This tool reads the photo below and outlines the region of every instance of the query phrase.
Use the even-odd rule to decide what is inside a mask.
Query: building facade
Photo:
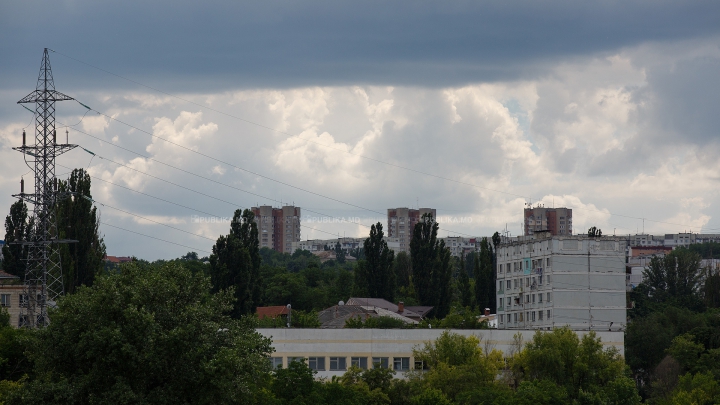
[[[267,247],[282,253],[293,253],[293,249],[292,242],[300,242],[301,232],[300,226],[301,216],[301,208],[293,206],[284,206],[281,208],[274,208],[270,206],[251,207],[251,209],[254,214],[256,223],[258,227],[258,236],[260,248]]]
[[[387,218],[388,220],[386,234],[389,239],[393,241],[393,249],[396,253],[403,252],[409,253],[413,230],[415,225],[419,222],[423,215],[430,214],[435,220],[437,217],[436,210],[431,208],[410,209],[408,208],[395,208],[387,210]]]
[[[305,361],[309,367],[317,372],[316,378],[329,378],[342,376],[352,364],[364,369],[377,366],[393,369],[396,373],[395,378],[405,378],[408,371],[423,366],[416,362],[412,352],[426,343],[436,341],[445,330],[438,329],[330,329],[262,328],[256,330],[262,335],[272,339],[273,352],[271,359],[273,366],[285,368],[293,360]],[[509,357],[517,348],[516,336],[520,335],[523,342],[532,341],[535,330],[508,330],[488,329],[486,330],[450,330],[450,332],[465,336],[477,336],[480,340],[480,345],[488,350],[497,349]],[[601,340],[604,348],[614,347],[624,356],[624,333],[620,331],[604,331],[598,330],[597,335]],[[586,331],[576,331],[579,337],[585,336]]]
[[[566,326],[576,330],[601,330],[610,331],[623,330],[626,323],[626,272],[625,253],[626,239],[618,237],[589,238],[585,236],[554,236],[547,232],[540,232],[531,236],[505,238],[498,248],[497,283],[497,309],[499,329],[550,329]]]
[[[549,231],[553,235],[572,235],[572,209],[564,208],[547,208],[541,206],[533,208],[524,208],[524,235],[532,235],[538,231]]]
[[[361,238],[341,237],[343,238],[327,239],[317,239],[293,242],[292,245],[292,252],[299,250],[306,250],[312,252],[324,251],[326,246],[331,250],[334,250],[337,243],[340,243],[342,249],[347,253],[358,248],[362,248],[366,238]]]

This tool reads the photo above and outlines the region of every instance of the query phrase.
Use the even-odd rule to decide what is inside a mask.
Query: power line
[[[241,205],[218,198],[178,184],[141,171],[120,163],[110,160],[99,155],[95,155],[100,158],[135,171],[142,174],[149,176],[168,183],[216,200],[226,203],[234,207],[237,207]],[[180,204],[155,196],[126,187],[95,176],[90,176],[90,177],[121,188],[152,198],[200,213],[215,217],[220,217],[220,216]],[[340,235],[309,226],[303,225],[304,228],[339,237]],[[67,169],[71,169],[69,167],[57,164]],[[358,225],[367,226],[363,224],[351,222]],[[325,214],[316,213],[320,216]],[[261,196],[259,197],[266,198]]]
[[[81,130],[75,129],[78,132],[102,142],[134,154],[148,160],[155,162],[196,177],[239,191],[276,202],[282,203],[282,201],[274,199],[224,183],[208,177],[200,175],[142,154],[132,150],[110,142],[98,137],[96,137]],[[359,206],[329,197],[323,195],[318,193],[312,192],[294,186],[290,186],[301,190],[306,191],[312,194],[374,213],[382,215],[387,214],[381,212]],[[98,155],[96,155],[100,158],[136,171],[140,173],[146,174],[146,173]],[[337,219],[337,217],[311,210],[306,208],[305,210],[321,216]],[[475,236],[447,229],[439,228],[440,230],[466,236]],[[347,222],[370,228],[371,226],[352,221]],[[167,181],[171,184],[190,190],[189,188]],[[128,124],[125,124],[140,131],[147,132]],[[198,152],[183,146],[179,145],[185,149],[198,153]],[[161,178],[147,174],[157,179],[162,180]],[[271,180],[269,177],[263,177]]]
[[[119,78],[160,93],[197,106],[271,131],[289,136],[297,136],[286,132],[239,117],[164,91],[112,72],[57,51],[48,49],[53,52],[75,61]],[[526,199],[533,201],[533,197],[489,188],[449,178],[418,170],[355,153],[301,137],[297,135],[298,139],[341,152],[382,164],[435,178],[484,190],[495,192]],[[238,167],[208,155],[193,150],[140,129],[106,114],[93,109],[81,103],[85,107],[99,114],[142,132],[213,160],[272,181],[325,198],[361,209],[369,210],[362,207],[326,196],[270,178],[243,168]],[[582,210],[599,212],[630,219],[643,220],[660,224],[679,226],[689,226],[689,225],[619,214],[585,207],[581,208],[570,206],[566,207]],[[720,228],[704,228],[708,230],[720,230]],[[461,235],[472,236],[468,234]]]
[[[201,108],[221,114],[270,131],[289,136],[297,136],[290,133],[283,131],[236,116],[193,101],[164,91],[128,78],[93,65],[57,51],[50,49],[53,52],[98,70],[149,89],[191,104]],[[481,189],[500,193],[516,197],[527,199],[532,199],[532,197],[525,196],[480,186],[474,184],[456,180],[410,168],[400,165],[384,161],[360,154],[349,151],[319,142],[303,138],[297,134],[298,138],[311,143],[348,154],[379,163],[443,180],[470,186]]]
[[[198,251],[212,254],[212,252],[201,249],[199,249],[185,245],[159,238],[148,235],[138,232],[134,231],[107,223],[103,223],[103,225],[118,229],[135,234],[142,236],[160,241],[171,244],[187,248],[193,251]]]

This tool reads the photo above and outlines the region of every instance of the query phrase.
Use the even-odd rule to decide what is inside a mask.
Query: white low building
[[[343,375],[352,364],[366,369],[377,365],[395,370],[397,378],[403,378],[406,372],[421,365],[415,363],[413,349],[420,349],[426,342],[434,342],[445,331],[438,329],[301,329],[289,328],[267,329],[256,329],[262,335],[272,339],[272,346],[275,350],[271,357],[274,367],[286,367],[294,359],[304,359],[312,369],[317,370],[317,378],[329,378]],[[506,330],[488,329],[486,330],[448,330],[467,337],[473,335],[479,337],[481,349],[487,352],[498,348],[507,358],[518,350],[516,335],[521,336],[520,343],[530,342],[536,330]],[[601,340],[605,348],[614,347],[624,356],[624,333],[620,331],[597,331],[597,335]],[[588,332],[578,330],[576,333],[581,337]]]

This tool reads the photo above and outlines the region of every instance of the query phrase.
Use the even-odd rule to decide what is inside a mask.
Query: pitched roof
[[[418,322],[410,318],[388,310],[379,307],[359,305],[336,305],[318,313],[318,318],[321,324],[321,328],[330,328],[335,329],[344,328],[345,322],[349,319],[359,316],[363,319],[378,317],[382,316],[397,319],[409,324],[417,324]]]
[[[21,278],[18,276],[16,276],[0,270],[0,279],[20,280],[19,279]]]
[[[392,303],[384,299],[378,298],[363,298],[351,297],[346,304],[349,305],[358,305],[381,308],[392,312],[400,314],[406,317],[420,319],[434,307],[426,307],[422,306],[412,307],[404,306],[404,310],[401,314],[399,311],[398,305]],[[414,310],[411,308],[418,308],[425,311],[421,313]]]
[[[275,318],[281,315],[287,315],[289,311],[286,306],[270,306],[266,307],[256,307],[256,313],[259,319],[262,319],[266,317]]]
[[[414,312],[420,315],[422,317],[424,317],[435,307],[431,306],[405,306],[405,310],[408,311]]]

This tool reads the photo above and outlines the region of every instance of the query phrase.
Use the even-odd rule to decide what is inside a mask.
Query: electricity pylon
[[[23,153],[25,162],[34,172],[34,193],[25,193],[23,180],[21,183],[21,193],[13,196],[33,203],[32,228],[28,240],[14,242],[28,247],[24,289],[20,304],[21,313],[17,325],[32,328],[41,327],[48,324],[47,308],[55,306],[56,301],[64,292],[59,247],[59,243],[69,243],[74,241],[59,239],[55,213],[56,204],[61,196],[58,192],[55,174],[55,157],[73,149],[78,145],[58,143],[55,126],[55,102],[74,99],[55,90],[47,47],[45,50],[35,90],[17,103],[35,103],[35,145],[27,145],[25,131],[23,131],[23,146],[12,148]]]

